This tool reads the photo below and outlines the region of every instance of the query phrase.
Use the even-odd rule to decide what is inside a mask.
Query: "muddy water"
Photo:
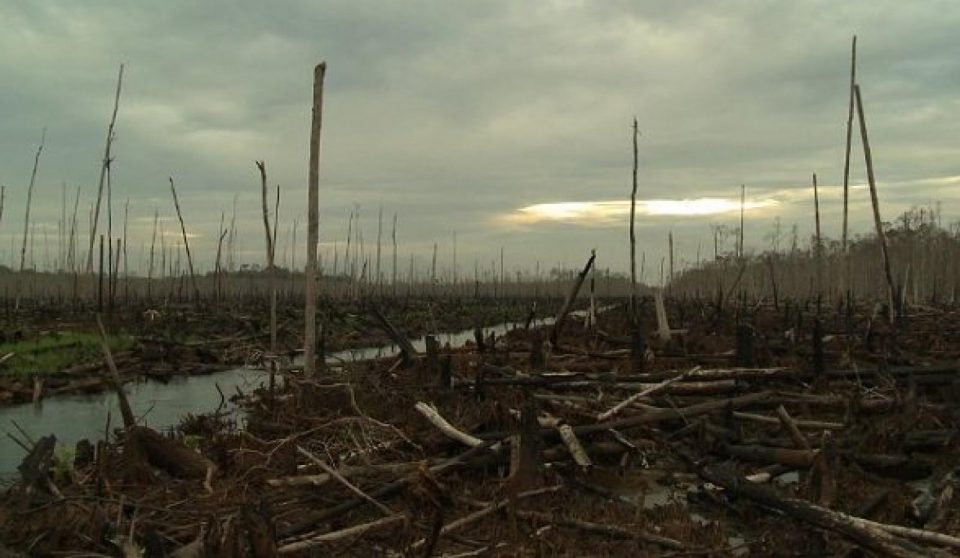
[[[161,431],[170,429],[179,423],[180,418],[188,413],[199,414],[216,410],[221,401],[218,385],[228,398],[238,389],[247,392],[265,382],[265,375],[261,370],[241,368],[200,376],[177,377],[166,383],[148,380],[130,383],[125,386],[132,409],[137,417],[143,417],[142,423]],[[0,408],[0,432],[17,433],[11,421],[15,421],[35,438],[53,433],[57,436],[58,451],[66,451],[82,439],[103,440],[109,414],[112,421],[111,428],[116,427],[121,419],[115,395],[110,391],[86,395],[64,395],[47,398],[37,405],[25,404]],[[392,345],[339,351],[328,356],[328,362],[333,365],[346,361],[356,361],[398,354],[398,348]],[[12,475],[25,455],[25,451],[4,434],[0,437],[0,477]],[[463,331],[438,334],[441,344],[449,343],[451,347],[459,347],[475,337],[472,329]],[[485,337],[493,333],[499,336],[518,326],[513,323],[505,323],[484,328]],[[412,341],[418,351],[425,351],[425,338]],[[553,319],[538,321],[538,325],[550,325]]]

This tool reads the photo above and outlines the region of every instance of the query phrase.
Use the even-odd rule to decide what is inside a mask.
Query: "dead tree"
[[[556,319],[550,334],[550,342],[555,348],[558,344],[559,336],[568,315],[577,297],[579,291],[587,275],[590,271],[594,263],[596,256],[595,251],[591,251],[591,255],[583,269],[578,275]]]
[[[200,295],[198,288],[187,235],[184,222],[180,208],[177,195],[172,177],[168,177],[175,207],[181,228],[182,235],[184,243],[192,285],[197,302],[199,303]]]
[[[114,130],[118,111],[119,100],[121,92],[124,65],[122,63],[119,70],[113,110],[107,132],[105,150],[100,173],[98,192],[94,210],[91,222],[91,226],[86,272],[91,273],[93,269],[93,256],[95,239],[97,235],[97,227],[105,182],[107,172],[112,160],[111,149],[115,134]]]
[[[154,272],[155,252],[157,234],[158,220],[158,210],[155,208],[152,237],[149,255],[149,260],[147,282],[147,299],[152,300],[152,284]]]
[[[304,374],[309,377],[315,374],[316,368],[315,356],[316,344],[316,312],[317,250],[319,231],[319,207],[318,193],[320,150],[320,138],[322,126],[322,110],[323,88],[326,67],[326,63],[322,61],[314,68],[313,98],[308,185],[308,224],[307,257],[305,275],[305,351]]]
[[[850,276],[849,257],[847,253],[848,233],[848,215],[849,181],[850,159],[852,139],[852,125],[854,114],[855,97],[856,55],[856,35],[852,40],[851,62],[849,86],[849,101],[846,131],[846,140],[843,181],[843,212],[841,246],[841,253],[844,259],[843,286],[844,291],[849,288]]]
[[[635,226],[636,200],[638,185],[638,125],[636,117],[634,116],[632,130],[633,160],[632,179],[632,186],[630,208],[630,225],[629,229],[630,251],[631,278],[630,295],[630,319],[631,323],[636,323],[636,290],[637,284],[636,261],[636,243]]]
[[[881,256],[887,285],[890,322],[895,322],[898,313],[895,303],[895,289],[892,275],[890,259],[885,235],[881,218],[871,152],[859,85],[854,86],[857,111],[866,166],[874,219],[878,240],[881,250]]]
[[[19,270],[22,274],[25,268],[25,261],[28,238],[32,197],[39,162],[45,142],[46,127],[43,127],[41,140],[35,155],[35,159],[28,188],[25,215],[24,231],[21,249],[20,262]]]
[[[272,233],[269,218],[269,209],[267,197],[268,190],[267,183],[267,178],[264,161],[255,161],[256,165],[259,171],[261,179],[262,216],[265,230],[267,266],[269,276],[270,300],[270,344],[271,352],[275,354],[277,349],[277,318],[276,307],[277,303],[275,262],[276,240],[276,214]],[[276,208],[278,212],[279,200],[279,188],[278,186]]]

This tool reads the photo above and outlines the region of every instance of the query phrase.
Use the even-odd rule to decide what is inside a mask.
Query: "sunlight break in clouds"
[[[581,225],[605,225],[620,222],[629,215],[630,201],[590,201],[586,202],[564,202],[535,204],[520,208],[511,213],[499,216],[499,222],[515,225],[530,225],[549,222],[557,222]],[[721,198],[695,198],[697,199],[673,200],[659,199],[637,201],[637,214],[649,216],[705,216],[740,212],[740,200]],[[746,211],[775,207],[780,203],[774,199],[746,200],[744,207]]]

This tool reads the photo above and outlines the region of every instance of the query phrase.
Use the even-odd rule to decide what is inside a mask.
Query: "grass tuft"
[[[85,332],[64,332],[44,335],[36,338],[0,344],[0,358],[12,352],[13,356],[0,365],[0,376],[26,377],[38,374],[50,374],[59,372],[70,366],[103,358],[99,335]],[[114,335],[107,338],[112,351],[125,350],[133,344],[133,338],[126,335]]]

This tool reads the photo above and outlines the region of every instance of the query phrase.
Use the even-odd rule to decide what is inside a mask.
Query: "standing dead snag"
[[[314,69],[314,78],[308,185],[308,224],[307,257],[305,276],[305,332],[304,337],[305,351],[304,374],[309,377],[315,374],[316,368],[315,356],[316,346],[316,300],[318,225],[319,219],[318,196],[320,137],[322,126],[322,110],[323,88],[326,66],[322,60]]]
[[[557,346],[560,333],[573,304],[586,277],[593,265],[596,255],[595,251],[591,251],[591,255],[582,271],[578,275],[557,317],[550,334],[550,342],[555,347]]]
[[[267,198],[268,189],[267,184],[267,179],[264,161],[256,161],[255,163],[259,171],[261,179],[262,207],[262,213],[265,230],[266,244],[267,266],[269,277],[270,303],[270,351],[276,355],[277,347],[277,295],[275,262],[276,240],[276,215],[274,221],[274,228],[272,233],[269,218],[269,210]],[[277,192],[277,201],[275,207],[275,216],[279,206],[279,186]]]
[[[113,110],[110,122],[108,126],[105,150],[100,173],[98,193],[92,218],[89,242],[88,256],[86,266],[87,273],[91,273],[93,269],[93,256],[95,240],[97,233],[97,227],[106,176],[109,167],[112,161],[111,150],[113,140],[115,136],[114,130],[121,91],[124,66],[122,63],[119,70]]]
[[[892,323],[896,320],[898,313],[895,301],[895,291],[886,239],[881,218],[871,152],[859,85],[855,85],[854,88],[857,112],[859,122],[872,205],[875,226],[881,253],[888,293],[889,316]]]
[[[23,239],[21,249],[19,271],[22,273],[25,267],[25,260],[28,238],[30,218],[31,203],[35,180],[39,162],[45,142],[46,127],[42,131],[41,140],[35,155],[35,159],[28,188],[27,197]]]
[[[823,280],[822,243],[820,220],[820,214],[818,190],[817,175],[813,172],[812,181],[814,194],[815,214],[815,248],[817,303],[817,311],[820,312],[820,305],[823,294]]]
[[[631,275],[630,298],[630,320],[632,324],[636,322],[636,288],[637,284],[636,271],[636,245],[635,226],[636,200],[638,185],[637,177],[638,171],[638,125],[636,117],[634,117],[632,129],[633,153],[632,185],[630,211],[630,225],[629,229],[630,249]]]
[[[147,299],[152,301],[152,284],[154,272],[155,256],[155,252],[157,233],[158,222],[159,216],[158,211],[155,207],[155,213],[153,223],[153,228],[152,237],[149,255],[149,261],[147,281]]]
[[[843,212],[841,246],[841,253],[844,259],[843,282],[843,289],[844,293],[849,288],[850,276],[849,256],[847,252],[848,228],[849,173],[852,138],[852,124],[854,115],[856,74],[856,35],[852,40],[851,62],[849,86],[849,102],[846,132],[846,141],[843,180]]]
[[[169,181],[177,215],[180,223],[188,264],[192,285],[197,303],[200,299],[200,295],[196,280],[192,258],[184,222],[180,208],[177,195],[172,177],[169,177]]]

